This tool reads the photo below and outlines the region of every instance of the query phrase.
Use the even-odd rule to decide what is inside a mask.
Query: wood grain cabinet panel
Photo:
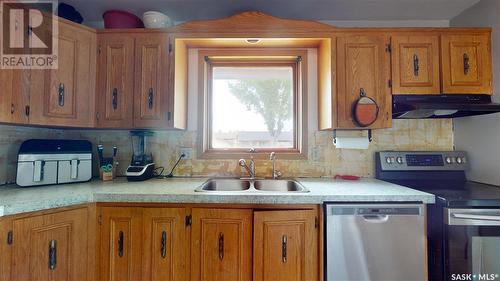
[[[10,234],[12,234],[12,220],[9,218],[2,218],[0,221],[0,241],[4,241],[0,245],[0,281],[10,281],[11,279],[12,250],[12,236],[9,237]]]
[[[250,281],[252,278],[252,222],[253,210],[207,209],[193,209],[192,216],[191,261],[191,280],[216,281],[224,280],[243,281]]]
[[[81,127],[94,127],[95,78],[96,42],[95,33],[60,21],[59,26],[58,49],[58,69],[44,70],[31,70],[30,91],[30,124],[47,125]]]
[[[141,223],[142,219],[140,209],[137,208],[103,207],[100,212],[102,223],[100,230],[100,281],[132,281],[141,280],[141,262],[142,254],[141,250],[142,244],[142,227]]]
[[[442,51],[441,50],[443,85],[443,93],[452,94],[492,94],[492,75],[490,37],[488,34],[477,34],[470,33],[466,34],[448,34],[442,35],[441,39]]]
[[[409,35],[403,35],[393,36],[391,40],[392,48],[392,90],[393,94],[440,94],[440,84],[439,35],[425,35],[411,34]]]
[[[319,280],[318,251],[318,230],[315,226],[317,212],[313,210],[301,210],[299,211],[255,211],[254,216],[254,281],[296,281]]]
[[[336,108],[337,120],[337,128],[350,129],[359,127],[354,121],[352,114],[353,104],[360,98],[361,92],[365,92],[367,96],[375,100],[379,108],[379,115],[377,121],[367,128],[375,129],[391,127],[391,90],[389,86],[390,74],[390,59],[389,52],[386,51],[386,47],[389,42],[388,36],[376,34],[339,36],[337,42],[337,61],[338,69],[337,74],[338,80],[337,104]]]
[[[89,270],[87,267],[88,250],[87,239],[87,208],[83,208],[73,210],[38,216],[16,219],[13,222],[12,269],[11,280],[16,280],[23,281],[28,280],[67,281],[72,280],[76,281],[83,280],[87,280],[87,274]]]
[[[169,74],[168,67],[168,36],[161,34],[144,34],[135,36],[135,80],[134,103],[134,126],[142,128],[155,127],[168,127],[171,117],[168,111],[168,78]]]
[[[131,128],[133,119],[134,64],[134,38],[123,34],[98,34],[99,47],[98,62],[98,95],[97,99],[98,111],[98,127],[105,128]]]
[[[143,246],[142,251],[143,255],[142,260],[142,281],[187,281],[187,275],[188,241],[188,232],[184,222],[188,211],[184,208],[145,208],[143,211]]]
[[[12,70],[2,69],[0,72],[0,84],[2,87],[0,97],[0,122],[8,123],[27,124],[29,123],[29,118],[26,112],[26,107],[30,105],[29,96],[29,82],[30,70]]]

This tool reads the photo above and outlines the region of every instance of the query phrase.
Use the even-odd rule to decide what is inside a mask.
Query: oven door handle
[[[467,214],[455,213],[451,215],[454,217],[452,218],[463,219],[481,220],[494,221],[499,221],[500,223],[500,213],[499,215],[495,215],[477,214]]]
[[[454,209],[444,208],[445,218],[444,223],[448,225],[465,226],[500,226],[500,209]]]

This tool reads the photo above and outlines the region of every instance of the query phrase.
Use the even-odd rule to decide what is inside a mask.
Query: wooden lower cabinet
[[[187,213],[185,208],[157,208],[123,207],[101,207],[100,214],[102,223],[100,229],[100,267],[100,281],[122,281],[126,280],[135,281],[141,280],[156,281],[174,280],[179,281],[187,280],[187,275],[188,237],[184,221]]]
[[[192,212],[191,262],[191,280],[216,281],[228,280],[235,281],[248,281],[252,280],[252,226],[253,210],[249,209],[198,209],[194,208]]]
[[[124,280],[133,281],[140,280],[141,276],[141,262],[142,226],[140,209],[134,208],[125,208],[105,207],[100,210],[102,224],[100,228],[100,281],[126,281]]]
[[[12,225],[12,220],[9,218],[5,219],[6,218],[0,219],[0,242],[1,240],[0,247],[0,281],[9,281],[11,277],[12,248],[11,240],[12,239],[8,237],[11,235]]]
[[[143,229],[142,268],[142,281],[187,281],[188,251],[189,247],[188,243],[189,239],[185,223],[187,212],[186,208],[145,208],[142,215],[143,221]]]
[[[87,280],[87,275],[90,270],[87,268],[88,254],[87,234],[88,224],[88,212],[87,207],[43,215],[14,219],[12,223],[13,240],[12,247],[11,280],[49,281],[74,281]]]
[[[319,280],[318,245],[318,230],[315,222],[317,218],[317,211],[313,210],[304,210],[288,211],[255,211],[254,216],[254,260],[253,281],[296,281]]]

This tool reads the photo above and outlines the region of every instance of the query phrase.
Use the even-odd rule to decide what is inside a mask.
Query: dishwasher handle
[[[384,223],[388,221],[389,219],[389,215],[364,215],[360,217],[362,217],[364,221],[371,223]]]
[[[366,205],[346,205],[326,204],[327,211],[327,215],[350,215],[361,216],[366,220],[375,221],[373,220],[379,221],[383,220],[386,221],[390,216],[413,215],[422,215],[422,205]]]

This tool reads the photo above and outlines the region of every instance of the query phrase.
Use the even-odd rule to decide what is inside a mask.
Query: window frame
[[[307,49],[282,49],[263,48],[255,50],[239,49],[198,49],[199,91],[198,155],[199,159],[235,159],[247,157],[251,154],[255,159],[268,159],[270,152],[276,152],[281,159],[307,159],[307,53]],[[293,133],[294,141],[294,148],[257,148],[253,151],[246,148],[211,148],[212,134],[212,92],[212,68],[221,66],[235,67],[260,66],[291,66],[294,74],[293,97],[294,105],[293,109],[294,127]]]

